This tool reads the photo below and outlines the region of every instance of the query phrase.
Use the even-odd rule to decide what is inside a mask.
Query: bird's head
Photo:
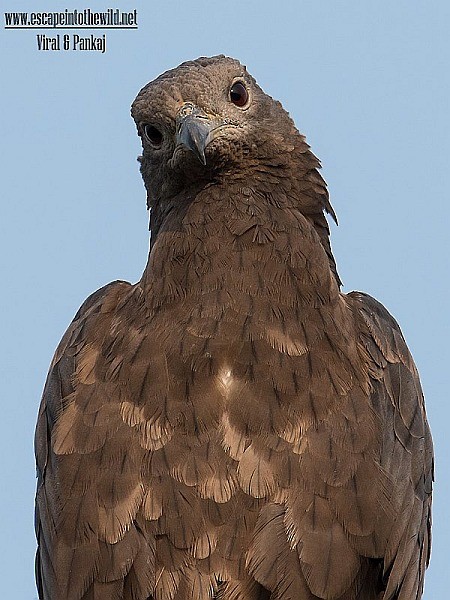
[[[158,199],[167,198],[181,190],[203,185],[226,176],[238,176],[241,172],[248,176],[253,166],[270,168],[271,160],[279,170],[283,155],[291,153],[295,145],[307,147],[303,137],[298,132],[288,114],[279,103],[263,92],[254,79],[238,61],[224,56],[217,56],[184,63],[178,67],[165,73],[145,86],[139,93],[132,106],[132,114],[142,141],[143,150],[141,171],[148,191],[151,207]]]
[[[132,114],[142,141],[141,171],[147,191],[148,207],[152,209],[151,217],[152,243],[169,214],[180,216],[203,188],[215,183],[225,183],[239,188],[259,186],[258,192],[270,202],[293,206],[301,211],[318,233],[330,260],[330,266],[339,281],[329,242],[329,229],[324,213],[328,211],[336,221],[324,181],[318,172],[320,164],[280,103],[264,92],[239,61],[221,55],[187,62],[163,74],[148,84],[140,91],[132,105]]]

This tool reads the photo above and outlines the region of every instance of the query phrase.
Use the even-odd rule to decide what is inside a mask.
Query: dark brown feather
[[[377,301],[362,293],[341,294],[325,213],[335,218],[317,160],[281,105],[265,94],[238,61],[217,57],[189,62],[163,75],[140,91],[131,109],[144,145],[141,167],[151,210],[151,251],[142,279],[135,285],[116,281],[96,292],[81,306],[55,353],[44,390],[36,432],[38,487],[36,498],[37,583],[40,600],[382,600],[420,600],[430,551],[431,501],[433,451],[418,374],[397,323]],[[205,122],[220,120],[214,141],[205,146],[206,165],[201,164],[192,149],[176,143],[184,123],[180,109]],[[243,111],[229,100],[229,86],[238,79],[250,89],[250,103]],[[156,149],[145,136],[145,123],[161,130],[163,143]]]

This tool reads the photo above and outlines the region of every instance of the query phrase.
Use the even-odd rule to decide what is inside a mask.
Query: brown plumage
[[[131,108],[143,145],[141,168],[151,211],[151,251],[142,279],[134,285],[117,280],[94,293],[82,305],[56,351],[43,395],[35,437],[39,479],[36,507],[38,589],[41,600],[318,600],[419,600],[430,550],[432,447],[418,374],[397,323],[377,300],[358,292],[341,294],[324,212],[333,214],[317,160],[281,105],[265,94],[239,62],[220,56],[187,62],[142,88]]]

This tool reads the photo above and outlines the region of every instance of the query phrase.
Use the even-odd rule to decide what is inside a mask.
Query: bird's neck
[[[311,219],[302,214],[298,205],[298,192],[291,193],[282,182],[275,187],[255,178],[254,181],[238,181],[214,184],[204,188],[188,203],[185,198],[178,204],[173,201],[153,241],[148,262],[141,281],[148,303],[154,308],[181,303],[187,299],[200,299],[212,294],[223,292],[232,295],[259,298],[269,306],[284,305],[316,306],[336,300],[339,291],[336,279],[330,268],[329,259]]]

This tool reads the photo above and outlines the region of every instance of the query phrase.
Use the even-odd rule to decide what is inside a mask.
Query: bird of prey
[[[429,560],[433,451],[418,374],[397,322],[379,302],[362,292],[343,294],[330,245],[326,213],[334,217],[319,162],[281,104],[265,94],[243,65],[234,59],[219,56],[186,62],[143,87],[131,107],[143,148],[140,164],[150,210],[151,246],[147,265],[138,284],[116,281],[93,293],[81,306],[56,351],[45,386],[36,433],[38,476],[36,523],[38,546],[36,567],[39,598],[45,600],[418,600],[422,594],[425,570]]]

